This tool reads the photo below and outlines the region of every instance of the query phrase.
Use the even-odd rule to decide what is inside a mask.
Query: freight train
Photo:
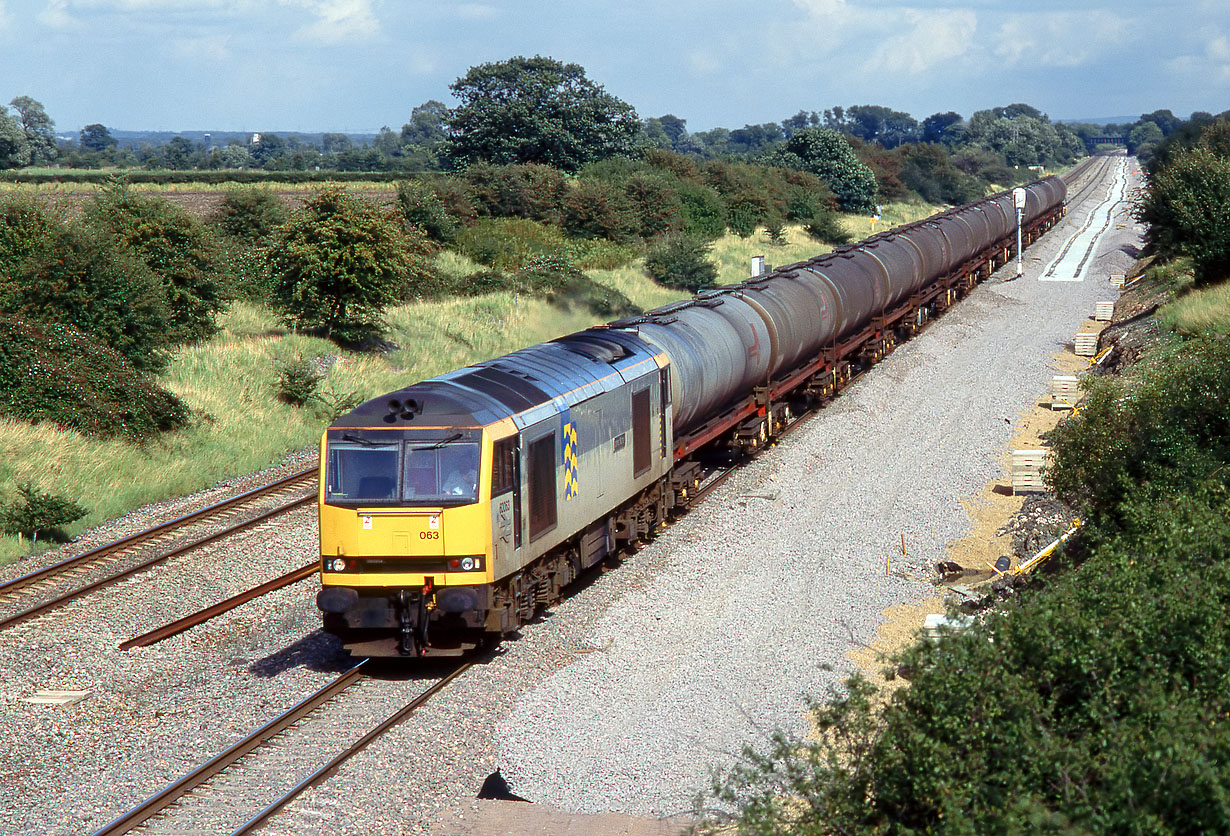
[[[329,425],[321,440],[319,507],[322,588],[316,599],[325,627],[357,655],[455,655],[524,624],[585,569],[649,534],[670,515],[689,506],[706,471],[704,457],[711,450],[755,451],[767,445],[799,412],[833,396],[856,373],[873,364],[1015,255],[1019,220],[1012,192],[1005,192],[739,283],[700,293],[692,299],[563,337],[429,379],[365,403]],[[1024,187],[1021,233],[1025,246],[1058,221],[1064,212],[1066,188],[1061,178],[1047,177]]]

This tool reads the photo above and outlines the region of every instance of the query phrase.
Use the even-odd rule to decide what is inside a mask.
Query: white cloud
[[[688,52],[688,64],[693,74],[700,76],[707,76],[719,72],[723,67],[722,63],[711,51],[703,49],[696,49]]]
[[[907,8],[899,18],[909,28],[889,36],[883,40],[865,66],[865,71],[886,74],[918,75],[932,72],[966,52],[974,41],[978,23],[977,15],[971,10],[921,11]]]
[[[479,3],[463,3],[456,6],[454,10],[457,17],[464,20],[474,21],[493,20],[499,16],[499,10],[495,7],[490,5]]]
[[[196,61],[211,61],[220,62],[230,60],[233,56],[230,47],[231,35],[211,35],[209,36],[177,38],[172,43],[172,48],[177,56]]]
[[[1059,12],[1009,15],[999,28],[994,49],[997,55],[1011,66],[1072,68],[1088,64],[1112,51],[1124,48],[1133,40],[1132,24],[1128,19],[1109,11],[1096,9],[1087,11]]]
[[[1230,39],[1223,35],[1219,35],[1212,38],[1207,44],[1206,53],[1211,60],[1224,63],[1230,62]]]
[[[40,23],[53,28],[67,28],[75,25],[79,22],[70,12],[67,0],[49,0],[44,9],[38,14],[37,18]]]
[[[299,28],[294,34],[300,39],[327,44],[335,44],[348,41],[370,39],[379,34],[379,23],[372,9],[372,0],[282,0],[282,4],[296,6],[308,10],[317,20]]]
[[[1167,63],[1168,68],[1173,72],[1206,81],[1213,80],[1223,85],[1230,82],[1230,38],[1220,33],[1216,33],[1208,36],[1203,45],[1203,54],[1177,56]]]

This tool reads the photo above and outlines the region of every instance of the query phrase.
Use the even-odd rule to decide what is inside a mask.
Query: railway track
[[[0,631],[53,610],[69,602],[157,565],[173,557],[234,535],[315,500],[314,484],[318,471],[314,468],[294,473],[274,482],[0,584]]]
[[[304,791],[326,780],[341,765],[412,714],[472,666],[473,662],[452,663],[440,678],[405,703],[400,682],[367,675],[368,660],[363,661],[322,688],[93,834],[97,836],[117,836],[140,826],[142,833],[229,833],[235,836],[252,832]]]
[[[1090,158],[1062,177],[1069,188],[1068,205],[1074,205],[1082,201],[1089,191],[1102,182],[1107,172],[1118,157],[1104,156]]]

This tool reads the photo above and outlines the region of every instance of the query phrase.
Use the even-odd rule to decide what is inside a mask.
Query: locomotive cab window
[[[495,442],[493,451],[492,470],[492,484],[491,493],[493,497],[514,489],[516,478],[517,449],[515,436]]]
[[[477,501],[479,450],[478,444],[461,444],[407,445],[404,467],[402,499],[408,502],[466,503]]]
[[[456,441],[462,434],[442,439],[411,439],[389,433],[355,430],[333,435],[332,430],[327,443],[325,502],[333,504],[355,506],[367,504],[388,505],[456,505],[477,502],[481,448],[472,441]]]
[[[328,452],[326,501],[375,502],[386,502],[396,499],[399,450],[399,444],[337,442],[330,444]]]

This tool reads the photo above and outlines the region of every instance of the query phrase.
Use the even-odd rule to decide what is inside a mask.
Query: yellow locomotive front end
[[[436,655],[461,652],[474,646],[481,631],[492,576],[491,439],[481,426],[404,426],[335,426],[326,431],[321,446],[320,502],[321,588],[317,602],[323,614],[325,629],[341,638],[351,652],[360,655]]]

